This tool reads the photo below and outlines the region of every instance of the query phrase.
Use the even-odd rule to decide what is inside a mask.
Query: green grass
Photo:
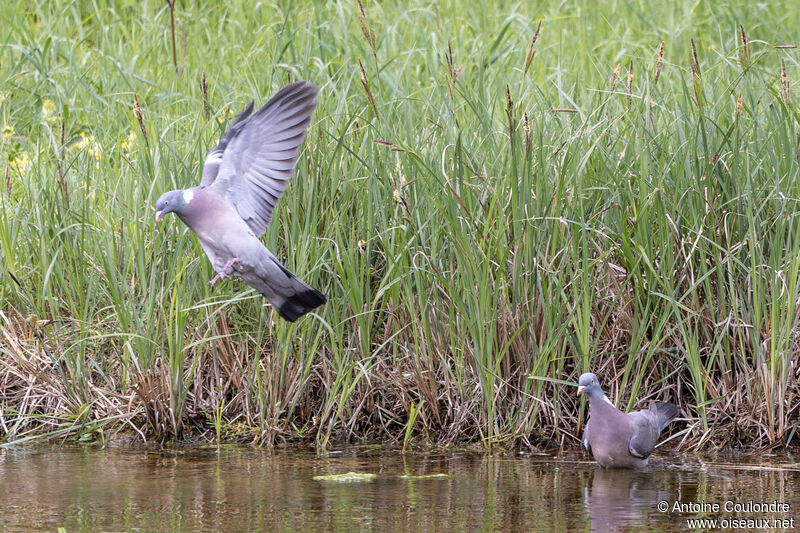
[[[797,49],[774,48],[800,41],[796,11],[788,2],[665,3],[627,2],[550,3],[533,12],[530,3],[365,2],[362,22],[356,2],[233,3],[177,2],[174,62],[167,2],[12,2],[0,12],[0,109],[3,182],[0,192],[0,436],[4,441],[69,435],[105,440],[123,432],[144,440],[198,437],[216,441],[249,436],[260,442],[377,440],[397,442],[576,445],[584,414],[572,388],[561,383],[592,369],[621,408],[633,408],[651,397],[679,403],[687,420],[687,442],[700,446],[797,444],[800,223],[796,217],[800,195]],[[320,86],[320,98],[294,177],[264,240],[292,271],[328,295],[329,303],[294,325],[282,320],[246,285],[232,281],[210,289],[211,268],[192,234],[174,217],[156,227],[152,203],[163,191],[196,185],[205,153],[225,130],[231,114],[252,99],[262,102],[289,80],[306,79]],[[200,79],[206,73],[211,119],[206,121]],[[524,66],[539,20],[542,26],[527,73]],[[134,94],[141,104],[144,132],[134,112]],[[664,58],[657,78],[658,49],[663,40]],[[782,60],[790,89],[781,88]],[[692,39],[698,66],[692,71]]]

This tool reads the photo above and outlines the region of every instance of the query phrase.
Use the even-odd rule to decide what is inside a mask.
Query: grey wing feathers
[[[252,100],[239,115],[235,118],[226,134],[212,150],[208,154],[205,161],[200,186],[209,186],[214,182],[218,174],[224,152],[231,139],[240,133],[245,124],[252,113],[254,107],[254,103]]]
[[[662,431],[678,413],[678,408],[674,404],[664,403],[656,403],[651,401],[649,409],[627,413],[633,433],[629,444],[629,453],[640,458],[646,458],[651,455]]]
[[[652,453],[658,440],[659,434],[657,426],[657,422],[649,410],[644,410],[628,413],[632,434],[629,444],[629,451],[632,455],[643,459],[649,457]]]
[[[209,184],[229,201],[257,236],[262,235],[270,223],[274,208],[288,185],[288,181],[292,176],[298,152],[316,105],[317,87],[305,82],[297,82],[283,88],[259,110],[251,114],[246,109],[234,123],[230,131],[209,155],[207,166],[219,153],[218,148],[222,147],[222,156],[217,170]],[[204,185],[206,180],[206,172],[204,168]]]

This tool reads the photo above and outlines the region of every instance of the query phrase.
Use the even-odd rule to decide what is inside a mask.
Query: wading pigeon
[[[602,391],[597,377],[591,373],[583,373],[579,379],[578,394],[586,394],[589,400],[590,416],[584,432],[583,442],[585,447],[602,467],[632,467],[639,468],[645,466],[658,441],[660,434],[678,413],[678,407],[670,403],[656,403],[651,401],[648,409],[625,414],[616,408]]]
[[[325,296],[302,281],[286,268],[259,240],[270,223],[275,206],[287,187],[312,113],[316,106],[317,88],[313,85],[302,81],[285,86],[259,110],[254,113],[252,101],[233,122],[228,132],[210,152],[205,161],[200,186],[167,192],[156,203],[156,223],[172,211],[194,232],[217,273],[210,283],[235,274],[262,294],[283,318],[292,322],[327,301]]]

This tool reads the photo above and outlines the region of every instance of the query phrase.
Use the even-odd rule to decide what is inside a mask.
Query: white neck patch
[[[185,203],[185,204],[189,204],[192,201],[194,194],[193,190],[189,189],[183,191],[183,199]]]
[[[221,163],[222,159],[222,152],[218,151],[213,151],[208,154],[206,159],[205,162],[207,164],[217,163]]]

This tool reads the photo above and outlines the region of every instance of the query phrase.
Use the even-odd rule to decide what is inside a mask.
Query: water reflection
[[[629,470],[609,470],[597,468],[590,475],[584,491],[584,504],[591,531],[622,531],[638,526],[646,526],[657,502],[669,496],[658,489],[653,476],[648,473]]]
[[[466,452],[401,453],[371,448],[356,448],[325,455],[300,450],[270,451],[245,447],[158,450],[37,447],[0,452],[0,531],[53,531],[61,526],[70,531],[255,531],[310,530],[343,531],[405,530],[422,531],[575,531],[686,530],[686,518],[697,514],[658,511],[657,502],[778,500],[791,502],[791,517],[800,507],[800,500],[794,494],[800,475],[790,457],[776,458],[772,466],[762,464],[762,457],[742,468],[742,457],[707,464],[699,460],[655,461],[647,472],[603,470],[581,455],[557,457],[505,454],[489,455]],[[374,472],[378,477],[372,482],[344,484],[314,481],[313,476],[350,472]],[[444,479],[401,479],[402,475],[448,474]]]

